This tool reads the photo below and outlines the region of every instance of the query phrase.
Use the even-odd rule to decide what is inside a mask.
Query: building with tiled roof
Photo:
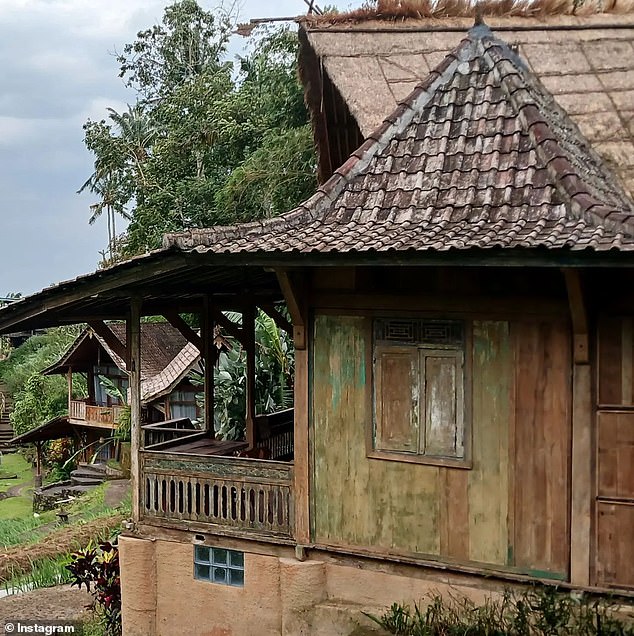
[[[464,595],[478,602],[506,587],[542,585],[631,599],[634,592],[634,474],[631,469],[634,443],[634,204],[631,191],[631,91],[634,27],[631,14],[493,19],[494,32],[481,22],[468,29],[461,20],[378,21],[364,9],[356,14],[300,21],[300,64],[319,155],[320,188],[311,198],[278,218],[228,227],[194,229],[166,236],[161,250],[54,287],[0,310],[0,331],[90,320],[90,316],[127,320],[133,423],[133,518],[119,540],[122,569],[124,634],[177,634],[348,635],[365,619],[361,610],[377,614],[394,602],[418,602],[427,594]],[[243,343],[246,354],[246,439],[217,439],[212,428],[184,439],[145,445],[140,432],[142,380],[141,315],[167,315],[176,326],[182,313],[200,313],[202,356],[213,362],[213,326],[219,323]],[[294,335],[295,353],[293,430],[280,432],[273,416],[258,420],[253,404],[257,363],[253,317],[260,307]],[[210,413],[218,387],[206,378],[205,407]]]
[[[76,339],[61,358],[42,372],[45,375],[62,375],[69,378],[68,415],[54,418],[15,438],[13,442],[17,444],[27,444],[65,437],[80,440],[79,444],[87,449],[83,457],[90,458],[97,452],[101,460],[111,459],[116,451],[116,444],[109,440],[116,432],[122,412],[128,405],[128,372],[125,351],[127,335],[125,323],[112,322],[99,326],[86,328]],[[190,382],[188,375],[193,371],[201,372],[200,351],[178,330],[167,322],[144,322],[141,326],[141,401],[144,413],[143,421],[148,424],[174,419],[196,420],[199,414],[195,397],[201,389]],[[74,391],[73,378],[79,374],[85,378],[88,396],[79,398]]]

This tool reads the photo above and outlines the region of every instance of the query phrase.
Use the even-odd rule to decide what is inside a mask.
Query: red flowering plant
[[[99,615],[108,636],[118,636],[122,635],[121,614],[121,591],[118,546],[109,542],[104,542],[96,546],[90,546],[71,555],[71,562],[65,567],[71,572],[71,585],[81,588],[85,585],[87,591],[91,593],[94,599],[93,607]]]

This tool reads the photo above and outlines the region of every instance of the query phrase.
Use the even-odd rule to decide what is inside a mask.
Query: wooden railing
[[[169,441],[182,438],[199,431],[189,418],[182,418],[180,419],[174,419],[142,426],[144,446],[146,448]]]
[[[261,415],[256,417],[256,448],[266,448],[270,459],[277,460],[288,461],[293,459],[294,440],[294,411],[293,408],[267,415]]]
[[[289,463],[218,456],[190,456],[145,450],[140,452],[141,475],[140,514],[142,522],[166,524],[188,529],[215,530],[236,536],[292,538],[294,508],[292,491],[293,465]]]
[[[97,426],[110,427],[114,427],[118,424],[121,413],[125,407],[119,405],[107,406],[99,406],[91,405],[79,400],[71,400],[69,406],[69,415],[70,419],[82,421]]]

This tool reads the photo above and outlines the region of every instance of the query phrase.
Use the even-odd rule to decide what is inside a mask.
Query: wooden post
[[[256,443],[255,418],[255,371],[256,357],[255,334],[255,304],[249,304],[245,309],[243,313],[243,323],[244,343],[246,351],[246,412],[245,416],[246,426],[246,439],[249,449],[254,448]]]
[[[201,318],[202,352],[201,352],[204,362],[204,423],[205,429],[213,440],[215,436],[214,417],[214,368],[216,359],[215,355],[214,336],[214,320],[212,314],[212,309],[209,296],[205,296],[203,302],[203,312]]]
[[[294,478],[293,493],[295,504],[295,543],[305,545],[310,543],[309,494],[309,476],[310,472],[309,453],[309,360],[308,349],[295,350],[294,413]]]
[[[570,543],[570,583],[587,587],[590,583],[591,557],[591,519],[593,495],[592,448],[592,405],[591,372],[589,353],[589,335],[587,311],[578,270],[564,269],[564,273],[568,294],[573,331],[573,358],[572,447]]]
[[[309,489],[310,467],[309,442],[309,353],[307,332],[308,318],[308,280],[301,274],[293,276],[288,272],[279,269],[276,274],[291,316],[295,349],[294,419],[294,479],[293,492],[295,504],[295,542],[300,545],[310,544],[310,504]]]
[[[68,396],[68,412],[70,416],[71,410],[72,392],[73,388],[72,371],[72,367],[69,367],[67,374]]]
[[[41,471],[42,463],[42,442],[37,440],[36,445],[36,466],[35,487],[38,488],[42,486],[42,475]]]
[[[141,313],[141,300],[137,298],[132,298],[130,304],[130,311],[127,323],[127,352],[129,356],[127,363],[129,378],[131,418],[131,478],[132,500],[132,514],[133,522],[138,523],[140,516],[141,468],[139,462],[140,458],[139,453],[142,447],[141,410],[141,327],[140,323]]]
[[[96,404],[95,385],[95,378],[94,367],[90,366],[87,372],[87,379],[88,399],[88,403],[92,405]]]

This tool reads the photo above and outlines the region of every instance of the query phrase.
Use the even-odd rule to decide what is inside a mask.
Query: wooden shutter
[[[428,456],[436,456],[452,458],[464,458],[463,407],[463,352],[450,350],[421,350],[421,367],[423,371],[424,395],[424,413],[423,420],[425,424],[422,431],[421,452]]]
[[[375,449],[380,450],[417,453],[419,449],[419,403],[420,383],[418,367],[419,363],[418,348],[411,347],[376,346],[375,351]]]

